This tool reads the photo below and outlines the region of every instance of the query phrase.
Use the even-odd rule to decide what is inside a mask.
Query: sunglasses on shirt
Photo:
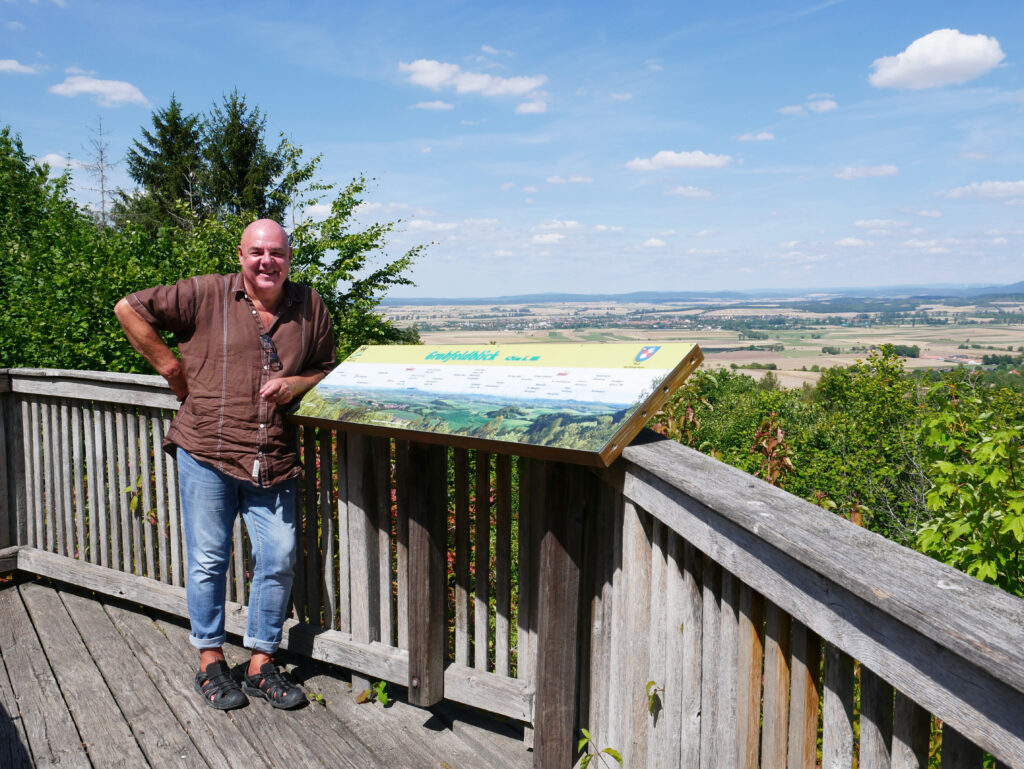
[[[283,366],[275,346],[269,333],[264,333],[259,336],[262,349],[266,351],[269,357],[269,365],[271,370],[276,371],[281,370]]]

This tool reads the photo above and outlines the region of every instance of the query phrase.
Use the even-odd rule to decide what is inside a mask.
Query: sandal
[[[241,707],[247,703],[248,699],[238,684],[232,677],[225,661],[216,661],[208,664],[205,670],[197,671],[195,679],[195,688],[202,696],[204,701],[207,705],[216,709],[227,710]]]
[[[241,690],[246,694],[266,699],[274,708],[289,709],[305,704],[307,700],[303,691],[288,675],[279,671],[273,662],[267,662],[260,668],[260,672],[255,675],[248,675],[246,667]]]

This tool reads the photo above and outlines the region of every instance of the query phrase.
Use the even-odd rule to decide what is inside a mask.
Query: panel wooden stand
[[[409,669],[408,699],[411,704],[426,707],[443,700],[447,633],[446,600],[447,583],[446,579],[447,449],[441,446],[410,443],[408,453],[408,488],[415,491],[409,495],[409,598],[408,603]]]

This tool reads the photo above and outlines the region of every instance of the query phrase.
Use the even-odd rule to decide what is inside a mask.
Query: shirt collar
[[[286,278],[284,286],[285,294],[285,305],[290,306],[296,303],[303,303],[305,296],[305,291],[297,284]],[[247,296],[242,275],[240,272],[234,275],[231,288],[237,301],[245,296]]]

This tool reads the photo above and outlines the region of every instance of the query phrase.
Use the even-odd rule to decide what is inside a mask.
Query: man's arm
[[[123,298],[115,306],[114,310],[127,338],[133,347],[152,365],[157,372],[167,380],[172,391],[179,400],[184,400],[188,394],[188,388],[182,363],[164,342],[154,328]]]

